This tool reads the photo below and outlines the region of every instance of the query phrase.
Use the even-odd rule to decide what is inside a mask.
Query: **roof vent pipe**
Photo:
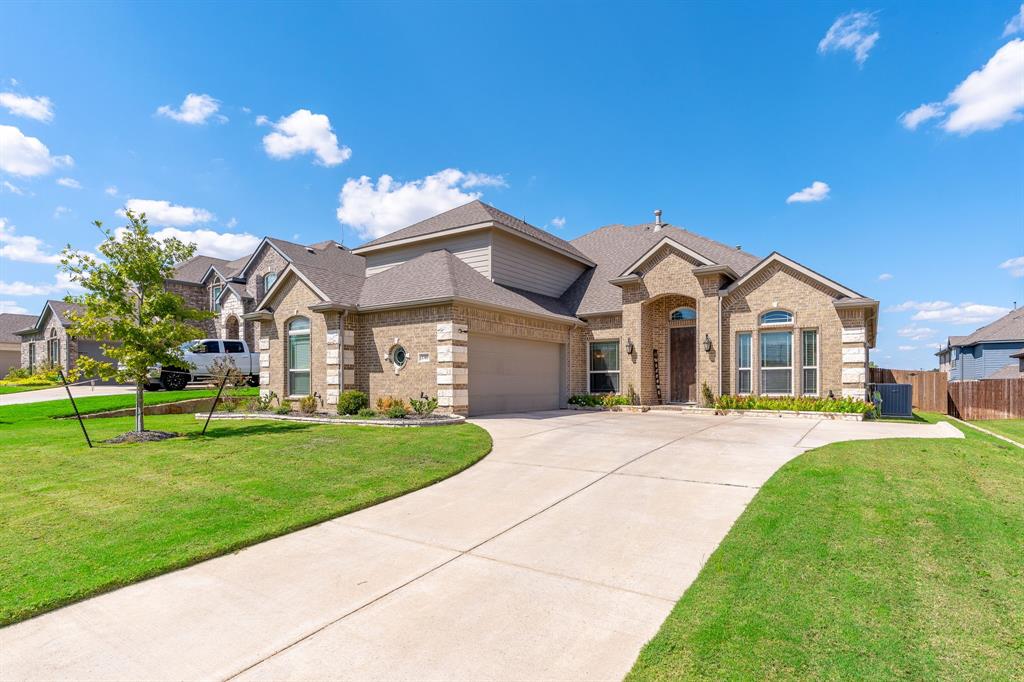
[[[661,209],[656,209],[654,212],[655,218],[654,231],[660,231],[663,225],[662,220],[662,213]]]

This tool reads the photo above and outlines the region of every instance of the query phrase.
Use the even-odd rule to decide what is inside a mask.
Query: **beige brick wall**
[[[326,404],[328,385],[327,381],[326,338],[329,325],[336,329],[336,312],[327,314],[311,311],[308,307],[321,302],[318,296],[298,278],[292,278],[287,282],[275,307],[274,321],[261,324],[260,337],[266,339],[267,351],[257,347],[260,352],[269,354],[269,366],[261,368],[261,389],[274,391],[282,400],[287,399],[287,341],[286,330],[289,322],[299,316],[306,317],[310,320],[311,334],[310,338],[311,358],[311,392],[319,394],[321,398],[319,409],[326,411],[331,408]]]
[[[588,355],[590,341],[618,341],[620,345],[620,392],[627,394],[630,386],[624,380],[626,364],[635,363],[635,355],[626,357],[626,346],[627,338],[623,332],[623,314],[588,317],[586,326],[573,327],[569,336],[569,395],[589,393]]]
[[[188,306],[198,310],[209,311],[209,294],[207,289],[203,284],[182,282],[167,280],[165,284],[165,289],[182,297]],[[205,336],[213,336],[216,332],[215,322],[212,318],[206,320],[192,322]]]
[[[842,368],[842,331],[845,323],[833,304],[837,293],[803,274],[774,264],[723,300],[723,334],[722,345],[726,382],[725,393],[736,393],[735,348],[736,335],[741,332],[752,332],[752,391],[760,393],[758,321],[762,313],[775,309],[784,309],[794,314],[794,322],[791,326],[763,328],[767,330],[788,330],[793,332],[794,392],[799,395],[802,391],[800,331],[807,329],[818,330],[819,358],[819,395],[826,396],[831,389],[837,397],[843,393]],[[858,319],[863,323],[863,314],[860,310],[858,315],[846,315],[851,323]]]
[[[29,368],[29,348],[33,343],[35,347],[35,367],[37,368],[49,362],[48,345],[50,338],[56,338],[59,342],[59,363],[66,373],[74,368],[77,357],[77,340],[70,336],[54,315],[50,315],[44,327],[40,333],[23,337],[20,345],[21,353],[21,367]]]

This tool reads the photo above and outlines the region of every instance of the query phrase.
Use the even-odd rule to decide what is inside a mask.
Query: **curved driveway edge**
[[[5,679],[471,679],[621,679],[763,482],[781,465],[813,446],[850,439],[964,437],[954,426],[791,420],[656,413],[641,415],[560,411],[476,419],[495,439],[491,455],[462,473],[401,498],[169,574],[96,597],[0,630],[0,675]]]

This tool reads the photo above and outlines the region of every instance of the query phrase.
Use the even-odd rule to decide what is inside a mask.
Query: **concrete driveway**
[[[963,437],[950,425],[879,424],[652,413],[641,415],[566,411],[476,419],[494,438],[494,452],[480,463],[453,478],[405,497],[222,557],[76,604],[0,631],[0,676],[4,679],[376,679],[457,680],[480,679],[621,679],[760,486],[778,467],[809,448],[838,440],[891,437]]]

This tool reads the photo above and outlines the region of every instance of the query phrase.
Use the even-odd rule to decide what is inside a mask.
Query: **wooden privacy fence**
[[[944,371],[936,370],[927,371],[923,370],[903,370],[879,368],[872,367],[870,371],[869,378],[870,383],[886,383],[909,384],[913,385],[912,394],[913,407],[919,410],[946,413],[948,400],[947,395],[947,376]]]
[[[961,381],[948,383],[948,414],[955,417],[966,420],[1007,419],[1017,419],[1024,418],[1024,377],[1014,379],[989,379],[974,381]]]

